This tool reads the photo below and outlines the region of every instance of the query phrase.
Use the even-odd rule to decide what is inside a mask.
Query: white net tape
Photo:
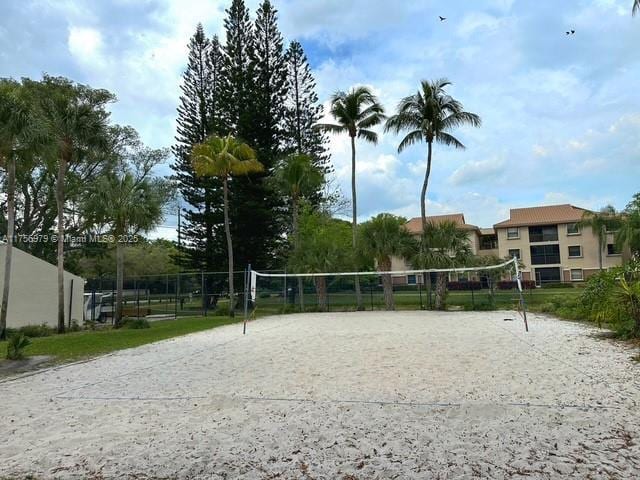
[[[516,262],[515,258],[496,265],[469,267],[450,268],[440,269],[399,270],[395,271],[379,271],[357,272],[334,272],[312,273],[262,273],[252,270],[252,285],[255,284],[254,280],[256,276],[268,278],[324,277],[331,276],[361,276],[394,275],[410,275],[426,273],[449,273],[476,272],[504,268]]]

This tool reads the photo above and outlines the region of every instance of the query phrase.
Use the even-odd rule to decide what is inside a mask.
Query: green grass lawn
[[[461,307],[465,310],[514,309],[519,298],[517,291],[496,291],[492,301],[488,290],[474,291],[456,291],[448,292],[447,299],[447,306]],[[526,291],[524,295],[526,304],[532,308],[559,299],[577,299],[582,292],[580,288],[569,288],[565,289],[536,289]],[[428,297],[426,292],[410,291],[395,291],[394,296],[397,310],[411,310],[419,309],[421,304],[428,307]],[[329,311],[355,310],[355,294],[351,292],[329,292]],[[261,314],[282,312],[283,304],[282,295],[275,295],[270,297],[257,299],[257,312]],[[363,289],[363,305],[366,310],[380,310],[385,308],[383,294],[380,288],[371,291]],[[316,306],[316,297],[314,293],[305,293],[305,306],[310,307]],[[298,304],[287,307],[291,310]],[[432,305],[435,300],[432,293]]]
[[[31,344],[25,351],[26,355],[53,355],[56,361],[63,362],[88,358],[122,349],[134,347],[166,339],[209,329],[228,324],[242,321],[242,315],[233,319],[228,317],[214,316],[206,317],[186,317],[175,320],[168,320],[151,322],[151,328],[145,329],[130,329],[124,328],[115,330],[110,328],[104,330],[84,331],[31,339]],[[6,342],[0,342],[0,361],[6,357]]]

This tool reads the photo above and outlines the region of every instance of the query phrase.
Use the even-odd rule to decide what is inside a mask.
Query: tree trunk
[[[314,277],[314,281],[318,300],[318,306],[320,311],[325,312],[328,310],[328,297],[327,292],[326,277]]]
[[[426,196],[431,169],[432,159],[432,141],[428,141],[428,151],[427,166],[421,192],[421,214],[422,228],[424,232],[426,225]]]
[[[295,248],[300,249],[299,227],[299,211],[298,198],[294,195],[292,198],[292,207],[293,227],[293,231]],[[304,286],[302,277],[298,277],[297,281],[298,285],[298,292],[300,311],[304,313]]]
[[[599,270],[602,271],[603,269],[603,257],[604,239],[606,239],[606,233],[605,226],[601,226],[601,232],[599,232],[598,244],[599,248]]]
[[[117,242],[116,245],[116,307],[114,321],[114,326],[119,328],[122,324],[123,314],[123,290],[124,268],[124,244],[121,242]]]
[[[356,159],[355,136],[351,136],[352,164],[352,177],[351,181],[352,193],[352,246],[354,255],[357,254],[357,207],[356,182]],[[364,310],[359,280],[359,276],[355,276],[355,283],[356,305],[358,311]]]
[[[428,141],[428,148],[427,167],[423,184],[421,192],[421,197],[420,201],[421,205],[421,220],[422,232],[423,234],[426,227],[426,196],[431,169],[432,159],[432,141]],[[428,287],[429,303],[431,298],[430,293],[431,282],[430,275],[431,274],[423,273],[423,283]]]
[[[228,178],[225,176],[223,180],[224,206],[224,217],[228,256],[228,271],[229,279],[228,277],[229,305],[229,316],[234,318],[235,312],[235,307],[234,284],[233,271],[234,267],[233,262],[233,249],[229,222],[228,201]]]
[[[57,271],[58,293],[58,333],[64,333],[65,329],[65,311],[64,288],[64,193],[64,185],[68,161],[70,154],[70,146],[66,142],[60,156],[57,175],[56,188],[57,218]]]
[[[392,277],[388,274],[383,274],[382,277],[383,290],[386,309],[390,311],[395,309],[395,304],[393,292]],[[383,271],[391,271],[391,262],[390,258],[387,258],[380,262],[379,263],[380,269]]]
[[[15,209],[15,159],[12,154],[6,158],[7,172],[7,237],[5,251],[5,265],[4,278],[0,316],[0,340],[6,339],[7,318],[10,288],[12,260],[12,252],[14,241]]]
[[[436,287],[435,306],[436,310],[444,310],[446,305],[446,292],[447,274],[443,272],[439,272],[437,275]]]

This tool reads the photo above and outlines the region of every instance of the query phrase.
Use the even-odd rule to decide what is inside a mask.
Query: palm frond
[[[344,133],[348,131],[347,127],[343,125],[331,124],[317,124],[312,128],[319,130],[329,133],[338,134]]]
[[[422,130],[415,130],[408,133],[403,139],[400,143],[398,147],[398,153],[400,153],[408,147],[417,143],[421,143],[425,140],[423,134]]]
[[[436,134],[435,138],[437,142],[448,146],[452,146],[458,149],[465,149],[466,147],[456,138],[452,135],[442,131],[441,131]]]
[[[364,140],[373,144],[377,144],[378,142],[378,134],[370,130],[363,129],[359,129],[357,134],[358,138],[362,138]]]

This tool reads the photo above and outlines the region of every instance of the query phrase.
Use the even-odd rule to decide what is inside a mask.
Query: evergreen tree
[[[282,129],[285,112],[285,106],[287,87],[287,71],[283,46],[283,39],[277,25],[277,11],[268,0],[264,0],[258,9],[253,34],[253,48],[250,52],[250,70],[252,81],[254,118],[253,119],[255,143],[256,149],[264,162],[273,167],[277,156],[282,152]]]
[[[298,41],[292,41],[287,50],[285,57],[287,72],[287,95],[285,104],[286,108],[284,119],[285,144],[284,148],[287,153],[303,153],[311,156],[316,167],[326,174],[331,173],[333,169],[326,149],[327,137],[322,131],[313,127],[321,120],[323,113],[323,107],[318,101],[315,81],[302,46]]]
[[[220,181],[215,178],[201,178],[195,175],[190,158],[192,146],[202,142],[210,135],[224,129],[224,121],[221,111],[220,102],[223,73],[222,54],[217,37],[207,39],[201,24],[198,24],[196,31],[189,43],[188,65],[183,76],[182,93],[178,110],[176,144],[173,149],[176,161],[172,167],[176,173],[176,177],[180,185],[180,192],[187,205],[184,211],[184,221],[181,235],[185,242],[182,253],[186,266],[210,271],[219,269],[225,262],[225,254],[223,237],[222,191]]]
[[[224,71],[221,88],[221,106],[228,130],[226,134],[230,133],[243,140],[252,141],[251,128],[251,107],[253,99],[251,97],[251,80],[249,68],[250,61],[249,53],[252,48],[252,27],[249,16],[249,12],[245,5],[243,0],[233,0],[231,6],[226,11],[227,17],[224,22],[226,34],[226,43],[222,48],[223,56],[222,60]]]
[[[284,92],[284,66],[281,35],[276,26],[276,12],[267,0],[259,9],[255,27],[251,24],[248,11],[243,0],[233,0],[225,19],[226,39],[224,64],[225,72],[223,94],[225,113],[230,132],[256,150],[257,158],[265,167],[264,172],[250,178],[241,176],[233,179],[229,184],[230,206],[230,220],[232,235],[236,240],[235,255],[238,265],[252,264],[260,268],[272,267],[276,250],[282,241],[282,228],[281,202],[277,194],[268,187],[267,177],[271,175],[280,147],[280,130]]]

